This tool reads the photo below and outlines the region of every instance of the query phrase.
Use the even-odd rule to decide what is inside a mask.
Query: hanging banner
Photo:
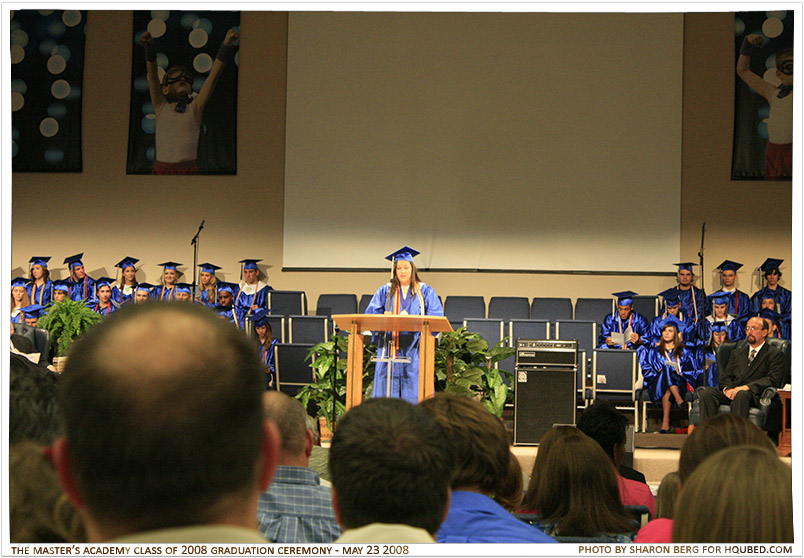
[[[11,106],[12,112],[12,168],[13,172],[82,171],[81,138],[83,71],[87,11],[71,10],[17,10],[10,13]]]
[[[732,165],[732,179],[767,180],[788,180],[792,179],[793,107],[793,11],[763,11],[759,12],[739,12],[735,14],[735,106]]]
[[[127,168],[127,174],[236,174],[237,85],[240,12],[196,11],[134,11],[133,38],[132,81]]]

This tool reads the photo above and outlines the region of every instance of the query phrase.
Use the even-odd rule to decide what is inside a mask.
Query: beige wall
[[[238,121],[238,172],[237,176],[167,177],[125,175],[128,125],[132,14],[127,11],[91,11],[88,18],[84,91],[83,173],[21,173],[13,175],[12,232],[12,275],[26,273],[30,255],[51,255],[54,277],[65,277],[62,258],[82,251],[90,275],[114,274],[113,264],[128,255],[140,258],[144,265],[137,278],[155,283],[158,279],[157,263],[168,259],[185,263],[191,280],[192,249],[189,242],[203,218],[206,222],[200,245],[200,259],[224,266],[224,279],[238,279],[238,259],[261,257],[268,266],[269,281],[275,288],[306,290],[312,308],[320,292],[371,293],[388,277],[386,273],[282,272],[285,77],[287,33],[287,14],[272,12],[242,12]],[[705,264],[709,270],[726,258],[742,262],[750,269],[739,273],[743,291],[755,291],[751,270],[768,257],[785,258],[783,284],[791,287],[791,182],[730,181],[733,105],[733,13],[685,15],[681,236],[680,260],[698,261],[701,221],[707,221]],[[631,289],[643,294],[653,294],[675,284],[672,276],[451,273],[423,273],[423,278],[443,297],[453,294],[536,296],[606,296],[612,291]],[[715,275],[706,274],[705,288],[710,292],[716,284]],[[656,211],[662,211],[661,199],[656,201]]]

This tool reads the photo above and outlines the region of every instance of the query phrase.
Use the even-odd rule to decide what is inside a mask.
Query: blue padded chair
[[[513,319],[530,319],[530,307],[528,299],[524,297],[514,297],[494,296],[490,298],[488,308],[488,318],[493,319],[501,319],[507,322]]]
[[[592,356],[592,388],[594,400],[613,400],[617,409],[628,410],[634,413],[634,425],[639,425],[639,402],[637,397],[636,388],[640,373],[637,351],[626,349],[594,349]]]
[[[287,317],[288,341],[293,344],[304,343],[310,343],[315,344],[327,341],[329,334],[329,318],[326,316],[312,316],[294,315]]]
[[[659,306],[658,297],[653,295],[635,295],[633,298],[633,310],[640,314],[649,322],[658,315],[658,308]]]
[[[267,306],[271,309],[273,315],[307,315],[307,303],[305,291],[285,291],[275,290],[268,292]]]
[[[356,314],[358,311],[358,302],[356,294],[321,294],[318,298],[316,312],[316,316],[329,316],[341,314]]]
[[[50,360],[51,345],[50,340],[50,332],[46,329],[35,327],[22,323],[13,324],[14,329],[14,333],[21,335],[31,340],[36,351],[40,353],[40,362],[45,363]]]
[[[358,306],[358,313],[365,314],[366,309],[373,298],[373,294],[365,294],[361,296]]]
[[[305,360],[307,353],[314,344],[293,344],[277,343],[275,347],[274,360],[276,375],[276,389],[294,397],[303,386],[313,382],[313,371],[310,362]]]
[[[510,346],[515,347],[517,339],[550,339],[550,322],[545,320],[528,319],[530,320],[511,320],[508,325],[508,334]]]
[[[570,298],[566,297],[534,297],[531,304],[530,315],[530,319],[546,320],[552,322],[560,320],[569,320],[573,319],[573,306]]]
[[[460,327],[465,319],[486,317],[485,308],[485,299],[481,296],[457,296],[454,295],[446,297],[444,304],[444,314],[448,319],[454,329]]]
[[[610,298],[577,298],[574,310],[574,320],[590,320],[601,324],[605,316],[612,314],[614,310],[614,299]]]

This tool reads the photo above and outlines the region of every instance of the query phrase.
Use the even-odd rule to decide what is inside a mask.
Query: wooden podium
[[[340,329],[349,331],[347,360],[346,409],[358,405],[362,400],[363,353],[364,345],[362,331],[420,332],[419,351],[419,402],[434,393],[434,351],[436,342],[433,333],[453,330],[447,317],[439,316],[377,314],[343,314],[331,316]]]

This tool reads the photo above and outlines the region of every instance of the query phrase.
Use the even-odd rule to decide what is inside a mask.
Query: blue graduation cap
[[[26,317],[35,318],[39,318],[43,309],[44,311],[44,306],[37,304],[33,304],[28,306],[27,306],[20,309],[21,312],[25,313]]]
[[[237,286],[233,283],[229,282],[219,281],[217,285],[217,289],[218,293],[223,292],[229,292],[234,296]]]
[[[163,270],[174,270],[178,272],[179,272],[177,268],[179,266],[184,265],[176,262],[168,261],[159,264],[157,264],[165,269]]]
[[[83,266],[82,258],[84,253],[80,253],[75,255],[65,258],[63,263],[68,265],[71,270],[76,266]]]
[[[725,260],[717,267],[721,272],[730,270],[735,272],[741,268],[743,264],[729,260]]]
[[[135,267],[135,265],[139,260],[130,256],[126,256],[126,257],[116,264],[115,263],[115,267],[122,269],[129,267]]]
[[[657,294],[664,299],[665,304],[668,306],[674,307],[680,304],[680,299],[676,288],[671,288]]]
[[[261,259],[244,259],[237,262],[243,264],[242,268],[243,270],[250,269],[254,269],[258,270],[257,262],[263,261]]]
[[[53,281],[53,291],[60,291],[69,292],[70,288],[71,282],[67,280],[60,279]]]
[[[684,262],[680,263],[674,263],[673,265],[677,266],[679,269],[679,271],[683,270],[693,272],[693,269],[692,269],[695,264],[692,262]]]
[[[774,292],[770,290],[764,290],[760,296],[760,301],[762,300],[771,299],[775,301],[776,299]]]
[[[29,282],[29,280],[23,277],[16,277],[11,280],[11,288],[18,287],[26,287]]]
[[[402,247],[384,258],[392,262],[402,261],[406,261],[413,262],[414,257],[421,253],[407,246]]]
[[[150,292],[154,287],[154,286],[156,286],[146,282],[141,282],[136,285],[135,290],[138,291],[146,291]]]
[[[190,294],[191,292],[191,285],[187,283],[181,282],[175,284],[175,292],[177,293],[181,293]]]
[[[98,289],[103,286],[108,286],[111,288],[115,280],[112,278],[106,277],[102,277],[95,280],[95,285],[96,289]]]
[[[206,263],[199,264],[198,267],[202,269],[199,271],[209,273],[214,275],[216,270],[222,269],[221,268],[221,267],[213,264],[211,263],[206,262]]]
[[[730,294],[726,292],[722,291],[718,291],[710,295],[711,304],[724,305],[728,304]]]
[[[774,269],[778,271],[781,264],[785,260],[772,258],[767,258],[759,268],[761,271],[766,273]]]
[[[637,295],[638,293],[628,290],[630,291],[615,292],[611,294],[617,298],[617,306],[627,306],[633,304],[633,296]]]
[[[46,257],[34,256],[29,260],[30,264],[30,266],[37,265],[47,268],[47,264],[48,262],[51,258],[50,256]]]
[[[714,332],[727,332],[728,328],[726,322],[722,321],[717,321],[719,322],[714,322],[711,326],[711,331]]]
[[[770,320],[778,324],[780,320],[780,315],[776,311],[769,308],[765,308],[756,314],[762,318]]]
[[[260,327],[264,326],[268,323],[268,319],[271,312],[271,309],[258,308],[252,315],[251,319],[252,323],[255,327]]]
[[[660,329],[662,330],[668,326],[673,326],[677,331],[681,331],[682,327],[680,320],[673,315],[669,314],[662,320]]]

